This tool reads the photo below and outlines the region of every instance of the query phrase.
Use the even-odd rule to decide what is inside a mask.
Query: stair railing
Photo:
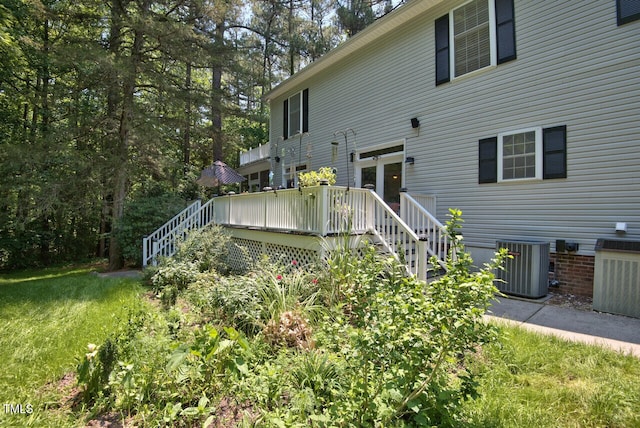
[[[427,251],[430,256],[436,256],[441,267],[445,268],[446,264],[446,258],[451,244],[446,227],[440,222],[420,203],[408,193],[403,192],[400,194],[401,202],[400,207],[401,216],[405,223],[411,226],[412,231],[423,241],[427,243]]]
[[[191,229],[201,227],[200,216],[202,205],[201,200],[198,199],[160,227],[151,234],[143,238],[143,256],[142,265],[145,267],[150,264],[155,265],[158,256],[170,257],[175,253],[176,249],[177,237],[183,237],[185,232]]]
[[[369,194],[370,205],[368,211],[369,214],[370,228],[379,239],[387,251],[406,264],[408,272],[423,280],[427,280],[427,274],[428,258],[426,242],[421,239],[412,229],[409,225],[400,218],[378,194],[371,190]]]

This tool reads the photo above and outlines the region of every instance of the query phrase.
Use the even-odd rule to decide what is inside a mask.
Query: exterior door
[[[399,213],[400,199],[400,190],[403,186],[403,154],[392,153],[381,156],[376,156],[369,159],[364,159],[358,163],[356,171],[356,185],[360,187],[367,185],[373,185],[377,194],[395,211]]]

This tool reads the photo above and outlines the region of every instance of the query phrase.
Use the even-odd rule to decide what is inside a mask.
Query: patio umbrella
[[[214,187],[224,184],[239,183],[247,179],[223,162],[218,160],[213,163],[213,164],[202,171],[200,176],[195,182],[203,186]]]

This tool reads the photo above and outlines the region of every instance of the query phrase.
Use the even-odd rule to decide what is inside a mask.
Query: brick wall
[[[570,253],[551,253],[550,260],[554,267],[555,271],[555,278],[559,283],[559,288],[551,289],[563,294],[570,294],[593,297],[594,263],[596,257],[578,255]]]

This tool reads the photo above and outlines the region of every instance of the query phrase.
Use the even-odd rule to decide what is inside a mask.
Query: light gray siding
[[[640,239],[640,21],[617,27],[615,0],[582,0],[578,2],[524,1],[515,0],[517,59],[435,87],[434,20],[463,2],[457,1],[437,6],[302,83],[290,93],[309,87],[309,135],[303,143],[313,143],[312,168],[330,165],[338,168],[339,184],[346,184],[343,138],[339,138],[339,161],[331,163],[331,143],[334,131],[352,127],[356,132],[358,148],[406,139],[406,154],[415,157],[415,165],[405,167],[405,184],[410,192],[437,194],[438,218],[444,222],[449,206],[463,210],[465,240],[469,246],[492,248],[497,239],[544,239],[552,242],[552,251],[556,238],[579,242],[581,254],[592,255],[596,238],[615,236],[614,227],[617,221],[629,224],[626,238]],[[478,140],[512,130],[567,125],[567,178],[524,182],[478,184]],[[272,100],[271,142],[275,142],[282,133],[282,98]],[[419,133],[410,127],[411,117],[419,117],[421,124]],[[298,140],[293,138],[284,143],[297,147]]]

